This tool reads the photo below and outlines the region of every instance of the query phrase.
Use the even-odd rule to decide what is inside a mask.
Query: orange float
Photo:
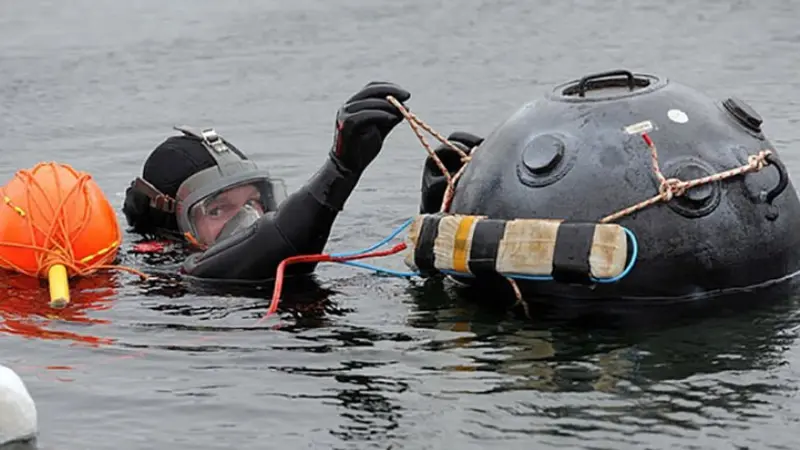
[[[122,238],[120,227],[114,210],[107,198],[89,174],[77,171],[67,164],[49,162],[36,164],[33,168],[17,171],[11,181],[0,189],[0,268],[17,272],[49,281],[51,307],[64,308],[69,302],[68,277],[89,275],[103,268],[125,268],[111,265],[117,255]]]

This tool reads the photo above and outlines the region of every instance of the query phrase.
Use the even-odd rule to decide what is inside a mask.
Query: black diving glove
[[[439,167],[430,155],[425,160],[422,179],[420,213],[425,214],[439,212],[447,186],[447,180]],[[440,144],[433,152],[442,161],[450,176],[455,175],[465,163],[460,154],[444,144]],[[466,132],[455,131],[446,138],[469,156],[473,148],[481,144],[484,139],[480,137]]]
[[[334,160],[345,169],[358,174],[362,173],[375,158],[381,150],[384,141],[393,128],[403,120],[403,116],[395,106],[386,99],[389,94],[402,103],[408,100],[412,96],[409,92],[392,83],[384,82],[371,82],[349,99],[339,110],[336,117],[336,127],[331,155]]]

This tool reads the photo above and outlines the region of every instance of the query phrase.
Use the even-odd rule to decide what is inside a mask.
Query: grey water
[[[684,314],[663,323],[650,316],[619,327],[599,319],[582,323],[533,315],[531,320],[463,298],[444,286],[377,276],[351,267],[320,265],[317,275],[320,285],[298,295],[279,317],[255,326],[271,295],[208,294],[183,285],[150,285],[125,272],[101,275],[74,288],[77,305],[53,320],[44,305],[29,304],[32,314],[23,316],[2,305],[0,362],[18,370],[38,403],[41,448],[65,450],[328,448],[344,449],[533,448],[631,449],[696,448],[795,448],[799,417],[800,352],[797,298],[788,293],[750,297],[747,307]],[[335,111],[345,99],[370,80],[393,80],[413,93],[408,106],[441,133],[462,130],[485,135],[527,101],[541,96],[551,85],[595,72],[620,68],[663,75],[721,98],[733,95],[747,100],[765,119],[764,128],[792,172],[800,172],[798,116],[800,5],[788,0],[573,1],[445,0],[384,2],[303,0],[43,1],[0,1],[0,171],[3,179],[40,161],[57,160],[91,173],[120,212],[125,186],[140,172],[145,156],[179,124],[211,126],[296,190],[323,161],[330,146]],[[352,250],[373,244],[417,211],[421,165],[426,154],[406,125],[400,124],[364,177],[335,225],[328,250]],[[402,270],[402,259],[393,256],[379,264]],[[149,262],[128,254],[125,263],[139,268]],[[126,250],[136,237],[126,234]],[[93,344],[92,337],[112,340]]]

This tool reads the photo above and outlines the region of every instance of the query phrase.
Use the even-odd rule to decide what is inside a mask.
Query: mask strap
[[[176,202],[173,198],[161,192],[150,183],[139,177],[137,177],[132,183],[132,187],[137,191],[147,196],[150,200],[150,206],[161,211],[174,214]]]
[[[204,129],[199,131],[192,127],[184,125],[179,125],[172,128],[181,132],[185,135],[199,139],[208,152],[216,161],[218,166],[231,162],[238,162],[242,159],[231,150],[213,128]]]

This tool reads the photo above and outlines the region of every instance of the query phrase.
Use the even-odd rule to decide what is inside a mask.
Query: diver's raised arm
[[[364,171],[381,150],[385,138],[402,119],[400,112],[384,98],[390,94],[402,102],[411,98],[409,93],[393,84],[373,82],[367,85],[344,104],[337,114],[333,143],[328,158],[307,183],[281,203],[276,210],[248,223],[245,209],[230,219],[214,244],[202,253],[190,256],[183,265],[183,272],[193,277],[235,280],[261,281],[274,278],[277,267],[284,258],[300,254],[321,253],[327,242],[335,219],[344,206]],[[286,274],[309,273],[314,270],[316,263],[289,266]],[[244,226],[236,228],[236,223],[240,218]]]

